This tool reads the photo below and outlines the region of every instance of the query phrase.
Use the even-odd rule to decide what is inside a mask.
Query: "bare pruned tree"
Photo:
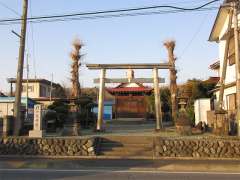
[[[81,60],[80,62],[82,55],[81,57],[80,51],[83,45],[82,45],[81,41],[77,38],[75,38],[72,44],[73,45],[73,49],[71,53],[70,54],[71,60],[72,58],[71,73],[71,79],[72,87],[71,94],[72,98],[79,98],[81,94],[81,91],[79,79],[79,69],[81,65]]]
[[[169,64],[171,65],[170,74],[170,90],[171,94],[172,112],[172,118],[175,123],[177,116],[177,81],[176,83],[177,77],[177,71],[175,67],[175,63],[176,59],[174,55],[174,51],[175,47],[176,44],[174,40],[168,40],[164,42],[164,46],[167,48],[168,54]]]

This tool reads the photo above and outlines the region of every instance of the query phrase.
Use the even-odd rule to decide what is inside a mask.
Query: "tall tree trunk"
[[[81,94],[79,78],[79,68],[81,64],[80,59],[81,58],[80,51],[82,47],[82,45],[79,39],[75,39],[73,43],[73,48],[74,48],[70,55],[73,61],[71,67],[72,68],[71,72],[72,78],[71,77],[72,87],[71,94],[72,98],[76,98],[77,99],[79,98]]]
[[[170,88],[171,96],[172,110],[171,115],[172,113],[172,118],[173,122],[175,122],[177,117],[177,108],[178,110],[177,101],[177,81],[176,83],[177,77],[177,71],[175,67],[175,64],[176,58],[174,57],[175,41],[166,41],[164,44],[164,45],[167,49],[168,53],[168,58],[170,66],[171,64],[170,75]]]

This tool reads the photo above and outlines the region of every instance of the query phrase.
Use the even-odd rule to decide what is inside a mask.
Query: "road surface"
[[[180,173],[176,172],[170,172],[148,171],[129,171],[105,170],[94,169],[90,170],[73,170],[75,171],[67,170],[46,170],[48,169],[39,170],[23,169],[17,170],[10,169],[6,170],[0,170],[0,180],[6,180],[10,179],[17,180],[80,180],[78,179],[87,180],[204,180],[240,180],[240,174],[212,173],[194,173],[184,172]]]
[[[78,179],[89,180],[204,180],[240,180],[240,161],[226,161],[194,160],[103,160],[99,159],[95,160],[91,159],[87,160],[79,159],[38,159],[0,158],[0,180],[6,180],[10,179],[19,180],[28,180],[32,179],[37,180],[74,180]]]

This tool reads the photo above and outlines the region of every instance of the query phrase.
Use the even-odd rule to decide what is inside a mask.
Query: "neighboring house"
[[[213,42],[217,42],[219,46],[219,61],[216,62],[211,65],[210,64],[210,69],[215,70],[217,74],[220,78],[222,74],[222,73],[224,57],[225,53],[226,39],[227,34],[230,33],[230,39],[228,55],[228,59],[226,73],[225,86],[223,100],[223,107],[225,110],[234,111],[236,108],[236,83],[235,62],[235,57],[234,40],[233,29],[233,25],[232,23],[230,32],[227,32],[229,17],[228,9],[226,8],[220,7],[209,38],[209,41]],[[219,99],[219,83],[218,83],[214,92],[217,102]],[[224,3],[232,2],[230,0],[225,0]]]
[[[14,107],[15,97],[0,97],[0,118],[1,118],[5,116],[11,116],[13,115],[13,111]],[[34,106],[36,103],[32,99],[28,98],[28,99],[23,97],[21,100],[21,110],[23,119],[26,119],[24,118],[27,107],[28,109],[28,120],[32,122],[33,118],[33,112]]]
[[[209,69],[213,70],[216,74],[217,77],[219,78],[220,76],[220,61],[219,60],[215,62],[209,66]],[[218,79],[218,80],[219,80],[219,79]]]
[[[47,106],[48,105],[53,101],[56,99],[59,99],[64,94],[63,89],[60,85],[53,82],[49,81],[45,79],[23,79],[22,83],[23,85],[22,93],[22,97],[27,97],[27,96],[32,99]],[[9,78],[8,81],[10,83],[11,87],[11,94],[13,94],[13,89],[12,84],[14,84],[16,83],[16,79],[14,78]],[[27,85],[28,87],[28,96],[27,93]]]

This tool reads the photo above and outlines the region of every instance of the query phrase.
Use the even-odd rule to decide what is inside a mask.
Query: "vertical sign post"
[[[29,136],[32,137],[43,137],[45,133],[46,132],[42,130],[42,105],[35,105],[34,108],[34,117],[33,126],[33,130],[29,132]]]

